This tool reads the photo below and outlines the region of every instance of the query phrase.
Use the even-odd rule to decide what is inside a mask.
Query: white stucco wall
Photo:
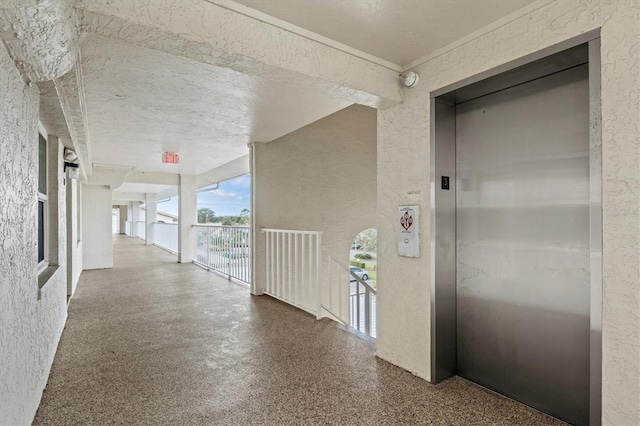
[[[60,266],[52,266],[47,271],[49,278],[40,291],[37,270],[37,222],[38,118],[38,93],[35,87],[26,85],[4,47],[0,45],[0,85],[2,92],[0,99],[0,243],[0,356],[0,424],[22,425],[31,423],[40,401],[66,317],[66,227],[64,193],[61,176],[58,181],[59,219],[57,226],[62,235],[58,240],[58,259]],[[62,147],[58,144],[58,154]]]
[[[323,246],[335,257],[347,263],[351,243],[357,234],[366,228],[375,228],[376,208],[376,112],[372,108],[357,105],[349,107],[267,144],[255,144],[254,185],[255,203],[253,207],[257,232],[253,235],[256,249],[256,274],[254,282],[257,289],[263,289],[265,274],[265,236],[258,231],[262,228],[272,228],[296,230],[321,231]]]
[[[109,268],[113,267],[112,200],[112,192],[109,187],[100,185],[82,185],[82,219],[83,225],[82,229],[83,259],[83,269],[85,270]]]
[[[604,231],[603,271],[604,275],[603,310],[603,424],[640,424],[640,139],[640,2],[636,0],[559,0],[554,2],[539,2],[539,7],[531,13],[444,49],[415,69],[422,77],[417,88],[405,90],[404,103],[378,112],[378,279],[383,282],[378,295],[378,355],[426,379],[430,378],[430,172],[430,123],[429,92],[594,29],[601,28],[602,60],[603,217]],[[398,258],[395,225],[397,207],[404,204],[421,205],[421,259]]]
[[[79,204],[80,200],[80,193],[79,189],[80,185],[77,180],[67,179],[67,234],[68,238],[67,245],[67,293],[69,297],[74,294],[82,269],[82,243],[79,237],[78,216],[80,212]]]

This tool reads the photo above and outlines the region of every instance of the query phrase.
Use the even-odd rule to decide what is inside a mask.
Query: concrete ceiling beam
[[[396,71],[357,57],[250,17],[201,0],[186,0],[178,3],[167,0],[150,1],[130,0],[84,0],[83,6],[84,21],[89,32],[146,48],[157,50],[209,64],[229,68],[243,73],[289,84],[295,84],[329,94],[335,98],[376,108],[384,108],[401,102],[401,91]]]
[[[121,202],[146,202],[146,195],[143,193],[137,193],[117,192],[113,192],[112,200],[114,204]]]
[[[179,183],[179,175],[167,173],[143,172],[137,171],[132,167],[125,167],[101,165],[94,165],[92,174],[87,180],[87,184],[92,185],[101,185],[110,186],[113,191],[122,186],[123,183],[149,184],[158,185],[172,185],[177,186]]]
[[[61,77],[54,80],[54,84],[57,95],[66,123],[69,135],[73,143],[74,149],[79,159],[80,169],[85,181],[92,173],[91,153],[86,111],[85,107],[83,83],[82,82],[82,74],[80,70],[80,62],[71,71]]]
[[[231,161],[221,166],[215,168],[209,171],[196,176],[196,185],[199,189],[210,185],[216,183],[249,173],[250,172],[249,163],[249,156],[246,155]]]

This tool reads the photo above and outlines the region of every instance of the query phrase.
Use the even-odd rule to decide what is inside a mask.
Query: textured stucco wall
[[[23,80],[4,47],[0,45],[0,87],[3,91],[0,100],[0,204],[0,424],[29,424],[36,412],[66,317],[66,281],[65,234],[66,227],[64,197],[64,190],[61,179],[58,193],[59,229],[62,235],[58,242],[60,268],[51,267],[53,273],[40,292],[38,287],[37,262],[36,194],[37,182],[38,94],[34,87],[25,86]],[[62,147],[58,145],[58,154]]]
[[[81,201],[82,207],[82,221],[84,225],[82,229],[83,270],[101,269],[113,267],[112,200],[112,192],[109,187],[100,185],[83,185]]]
[[[0,6],[0,32],[8,47],[14,60],[26,77],[33,81],[40,81],[51,80],[67,73],[74,65],[77,58],[79,39],[79,29],[80,23],[73,6],[75,2],[71,0],[38,0],[40,1],[4,2]]]
[[[263,228],[322,231],[322,243],[332,255],[344,262],[348,262],[350,245],[356,235],[364,229],[375,228],[376,205],[376,112],[372,108],[361,106],[351,106],[267,144],[255,144],[255,155],[254,188],[255,198],[254,213],[257,232],[253,235],[256,249],[256,270],[255,285],[261,289],[265,278],[265,235],[258,231]]]
[[[429,92],[594,29],[601,28],[602,58],[603,221],[604,231],[603,270],[604,278],[603,301],[603,423],[608,424],[640,424],[640,141],[640,2],[636,0],[559,0],[554,2],[541,2],[535,11],[443,51],[415,69],[422,77],[417,88],[405,90],[403,104],[378,112],[378,166],[379,280],[386,284],[380,288],[378,299],[378,355],[425,378],[430,378],[430,217],[430,125]],[[418,260],[397,257],[395,221],[397,207],[405,203],[418,204],[422,207],[421,228],[422,257]]]

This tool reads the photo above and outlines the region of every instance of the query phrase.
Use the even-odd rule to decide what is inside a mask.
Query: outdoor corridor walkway
[[[116,237],[114,243],[114,269],[83,272],[75,297],[71,300],[68,319],[34,425],[68,425],[149,424],[186,425],[381,424],[475,424],[561,424],[525,406],[494,394],[459,378],[451,379],[435,386],[375,357],[375,345],[345,330],[330,320],[318,321],[311,315],[268,297],[250,297],[248,289],[190,264],[177,264],[175,256],[155,247],[147,247],[138,239]]]

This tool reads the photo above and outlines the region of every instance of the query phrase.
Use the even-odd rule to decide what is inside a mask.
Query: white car
[[[353,266],[351,266],[350,269],[351,273],[353,273],[365,281],[369,279],[369,277],[367,271],[363,269]],[[350,275],[350,282],[352,282],[356,281],[356,278],[351,274]]]

